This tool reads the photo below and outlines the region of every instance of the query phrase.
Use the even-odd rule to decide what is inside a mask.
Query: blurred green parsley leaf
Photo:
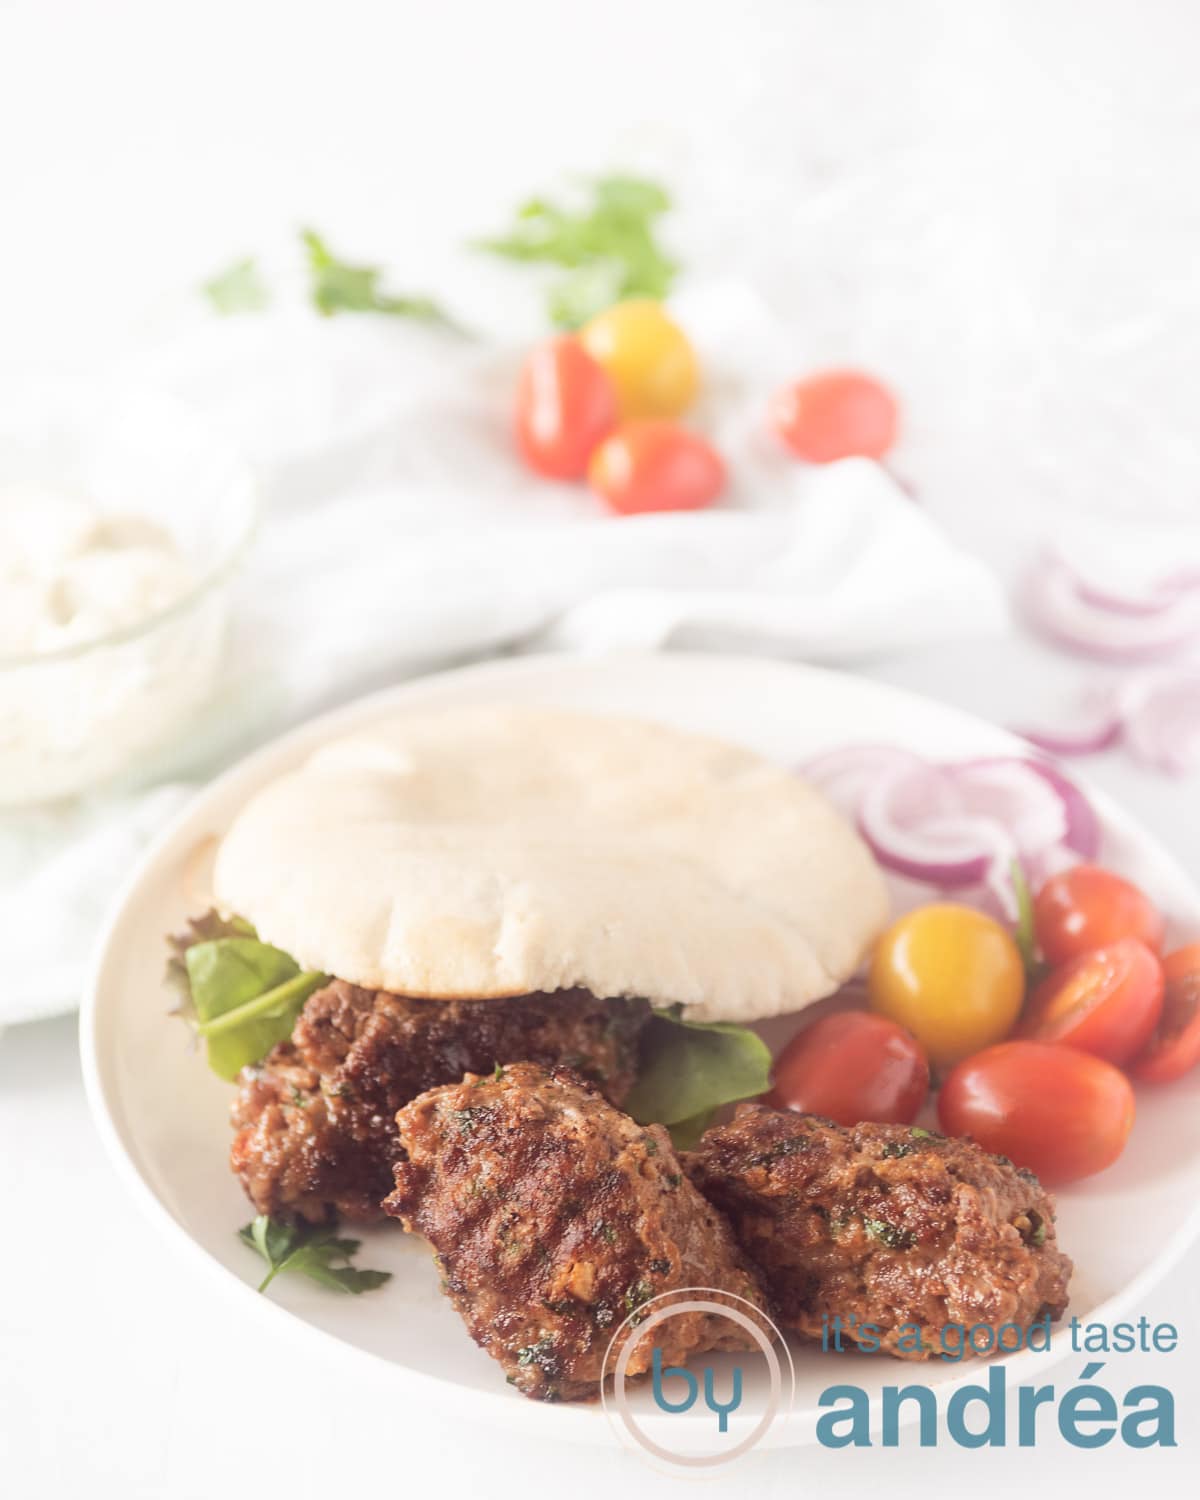
[[[412,319],[448,328],[457,327],[454,321],[436,301],[422,296],[394,296],[383,292],[379,285],[383,270],[375,266],[356,266],[342,260],[332,252],[325,240],[314,230],[308,228],[301,230],[301,238],[307,252],[312,302],[322,315],[331,316],[339,312],[373,312]]]
[[[353,1267],[349,1263],[362,1244],[356,1239],[338,1237],[333,1226],[291,1225],[279,1223],[262,1214],[238,1231],[239,1239],[259,1254],[270,1269],[257,1289],[263,1292],[278,1273],[290,1271],[305,1275],[327,1287],[356,1295],[380,1286],[390,1279],[391,1273]]]
[[[574,208],[537,196],[518,206],[512,225],[504,234],[475,241],[477,249],[512,261],[557,265],[569,273],[552,281],[547,293],[550,318],[557,327],[575,328],[617,301],[633,297],[665,298],[680,267],[656,240],[657,221],[671,207],[669,195],[660,184],[636,176],[617,174],[590,180],[586,199]]]
[[[269,304],[270,296],[256,262],[252,257],[245,257],[235,262],[203,284],[202,290],[218,313],[228,315],[262,310]]]

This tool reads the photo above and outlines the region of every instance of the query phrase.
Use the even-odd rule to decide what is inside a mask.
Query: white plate
[[[599,1406],[543,1406],[509,1390],[496,1363],[473,1345],[438,1288],[424,1245],[390,1227],[367,1231],[360,1262],[396,1273],[387,1287],[360,1298],[335,1296],[298,1278],[280,1278],[266,1297],[253,1292],[259,1264],[234,1236],[250,1215],[240,1189],[227,1169],[229,1089],[189,1050],[182,1026],[165,1017],[163,937],[201,902],[204,856],[250,794],[326,740],[410,705],[513,701],[637,715],[736,740],[786,764],[846,741],[885,741],[943,758],[1018,750],[1014,738],[962,713],[868,681],[811,668],[725,657],[674,655],[601,659],[528,658],[495,663],[408,683],[316,721],[257,753],[211,786],[152,847],[119,897],[99,950],[82,1012],[82,1051],[90,1104],[121,1176],[198,1275],[219,1278],[237,1298],[230,1315],[261,1316],[278,1327],[291,1322],[308,1340],[310,1357],[372,1356],[399,1388],[423,1386],[451,1403],[464,1420],[489,1419],[545,1437],[613,1442],[610,1428]],[[1088,1320],[1140,1314],[1140,1299],[1200,1232],[1200,1080],[1200,1073],[1165,1089],[1140,1091],[1138,1121],[1126,1153],[1114,1169],[1060,1194],[1059,1239],[1077,1263],[1070,1311]],[[795,1401],[766,1434],[768,1446],[812,1442],[820,1392],[849,1379],[874,1395],[885,1385],[925,1380],[943,1397],[959,1382],[979,1379],[979,1365],[911,1364],[797,1348]],[[1174,938],[1200,934],[1200,894],[1170,857],[1103,796],[1092,794],[1105,825],[1104,859],[1142,884],[1170,916]],[[1009,1388],[1070,1351],[1061,1332],[1048,1355],[1023,1353],[1007,1358]],[[647,1429],[671,1443],[682,1419],[656,1412],[643,1391],[636,1399]],[[754,1372],[748,1372],[745,1427],[759,1411]],[[713,1420],[698,1402],[694,1420]]]

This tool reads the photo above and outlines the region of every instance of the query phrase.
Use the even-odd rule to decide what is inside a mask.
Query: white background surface
[[[402,283],[480,298],[449,246],[500,221],[516,198],[567,171],[641,159],[666,163],[716,259],[757,275],[797,330],[797,364],[834,357],[867,360],[897,380],[912,414],[901,462],[953,533],[1004,564],[1018,559],[1046,518],[1088,510],[1131,516],[1194,514],[1200,196],[1195,192],[1200,96],[1194,85],[1200,13],[1185,0],[1144,3],[772,3],[428,4],[0,0],[0,364],[101,364],[170,317],[178,291],[234,255],[281,244],[295,222],[313,221],[349,252],[388,261]],[[360,1375],[308,1366],[290,1345],[235,1326],[224,1301],[182,1278],[121,1196],[86,1120],[69,1020],[10,1031],[0,1045],[0,1474],[13,1496],[213,1497],[262,1491],[304,1497],[451,1487],[490,1495],[656,1493],[674,1485],[623,1454],[519,1448],[496,1433],[460,1429],[452,1411],[402,1407]],[[921,1495],[942,1484],[998,1496],[1021,1486],[1194,1493],[1200,1311],[1193,1260],[1158,1291],[1145,1313],[1179,1323],[1184,1345],[1171,1359],[1115,1358],[1113,1388],[1164,1379],[1176,1390],[1182,1446],[1175,1454],[1073,1451],[1049,1438],[1032,1452],[797,1453],[754,1457],[715,1485],[796,1496],[836,1484],[847,1495]],[[1016,641],[932,651],[875,670],[1006,722],[1073,693],[1080,671]],[[1183,857],[1200,866],[1197,784],[1164,783],[1111,757],[1096,773]],[[522,326],[523,306],[504,279],[503,321]]]

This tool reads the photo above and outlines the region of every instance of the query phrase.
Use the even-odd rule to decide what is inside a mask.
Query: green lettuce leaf
[[[691,1150],[696,1146],[717,1112],[717,1107],[714,1106],[684,1120],[669,1124],[667,1128],[676,1150],[680,1151]]]
[[[229,918],[222,917],[214,908],[197,917],[189,918],[185,929],[167,937],[168,957],[165,979],[180,998],[172,1013],[180,1014],[190,1021],[194,1021],[195,1015],[186,963],[187,950],[204,941],[233,936],[256,938],[258,934],[252,924],[237,916]]]
[[[772,1055],[764,1042],[750,1029],[724,1023],[700,1023],[683,1020],[675,1011],[655,1011],[643,1037],[639,1076],[623,1107],[637,1122],[666,1124],[677,1147],[684,1149],[694,1144],[719,1106],[762,1094],[768,1088]]]
[[[323,974],[302,971],[291,956],[253,936],[239,935],[206,938],[190,943],[179,953],[196,1032],[205,1040],[208,1063],[220,1077],[232,1081],[243,1066],[260,1061],[275,1044],[287,1038],[307,998],[327,980]]]

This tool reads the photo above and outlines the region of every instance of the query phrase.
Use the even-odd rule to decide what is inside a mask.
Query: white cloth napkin
[[[302,310],[199,324],[125,373],[172,391],[236,436],[260,471],[266,506],[259,542],[239,587],[231,665],[221,702],[188,742],[187,777],[167,757],[161,783],[147,790],[9,817],[0,828],[0,886],[8,966],[0,1022],[74,1005],[103,902],[142,844],[204,775],[247,746],[319,709],[439,661],[502,649],[690,648],[751,650],[846,664],[953,636],[1005,628],[1003,592],[984,564],[955,547],[882,467],[858,459],[815,470],[789,459],[765,430],[765,400],[788,366],[766,309],[741,287],[714,286],[694,294],[680,314],[695,337],[708,374],[708,395],[695,418],[725,453],[732,482],[726,504],[706,513],[612,518],[583,486],[547,483],[528,474],[515,457],[509,428],[512,380],[521,351],[496,352],[474,342],[373,318],[321,320]]]

